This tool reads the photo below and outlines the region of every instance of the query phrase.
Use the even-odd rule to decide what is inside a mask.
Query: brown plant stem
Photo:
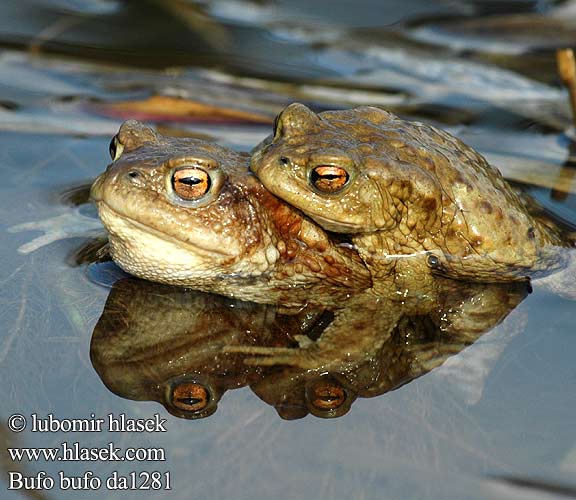
[[[576,65],[574,51],[568,47],[564,49],[558,49],[556,52],[556,56],[558,71],[560,78],[569,91],[570,103],[572,111],[573,124],[576,126]]]

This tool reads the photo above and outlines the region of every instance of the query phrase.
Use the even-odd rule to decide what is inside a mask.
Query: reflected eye
[[[191,167],[187,168],[183,168],[175,171],[172,176],[172,187],[177,195],[184,200],[197,200],[209,192],[211,185],[211,181],[210,177],[206,171],[197,167]]]
[[[306,386],[305,393],[307,406],[311,413],[320,418],[333,418],[341,416],[348,412],[355,397],[346,390],[338,381],[333,379],[331,376],[326,374],[315,380],[310,381]]]
[[[112,139],[109,145],[109,152],[112,160],[115,161],[120,157],[122,153],[124,148],[123,144],[119,141],[118,135],[115,135]]]
[[[345,187],[349,179],[349,174],[344,168],[336,166],[326,165],[321,165],[316,167],[311,171],[310,178],[311,184],[319,191],[323,193],[335,193]]]
[[[210,394],[206,387],[199,383],[195,382],[184,382],[174,387],[172,391],[172,404],[179,409],[190,412],[199,412],[206,408],[210,401]]]
[[[311,392],[312,397],[310,402],[319,410],[327,411],[339,408],[346,400],[346,393],[342,387],[335,384],[325,383],[318,383],[313,386]]]

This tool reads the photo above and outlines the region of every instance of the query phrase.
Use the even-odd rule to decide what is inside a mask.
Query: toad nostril
[[[139,177],[139,172],[135,171],[131,171],[126,175],[131,178],[133,179]]]

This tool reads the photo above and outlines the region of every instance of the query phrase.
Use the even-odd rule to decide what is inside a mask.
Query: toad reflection
[[[91,346],[92,363],[104,383],[112,392],[131,400],[157,400],[172,414],[178,417],[191,419],[208,417],[214,413],[225,391],[247,386],[265,402],[273,406],[283,419],[298,419],[310,414],[323,418],[339,417],[347,413],[356,399],[374,397],[395,389],[441,365],[499,324],[529,294],[529,284],[522,282],[498,284],[467,284],[445,279],[435,306],[379,302],[380,314],[389,318],[387,331],[381,330],[382,321],[371,321],[372,313],[367,313],[363,332],[355,331],[371,341],[363,342],[366,351],[352,355],[336,352],[329,366],[307,369],[290,366],[262,366],[258,361],[264,359],[232,351],[237,347],[259,346],[292,349],[302,344],[304,338],[314,341],[334,319],[332,311],[303,309],[296,312],[129,278],[118,281],[112,289],[103,313],[94,330]]]

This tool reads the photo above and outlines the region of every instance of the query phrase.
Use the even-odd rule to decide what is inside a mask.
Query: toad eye
[[[312,186],[322,193],[336,193],[345,187],[349,179],[349,173],[343,168],[338,166],[326,165],[322,165],[314,167],[310,174],[310,182]]]
[[[209,390],[203,385],[197,382],[187,382],[176,385],[172,390],[172,404],[179,409],[191,412],[198,412],[204,410],[209,404],[211,399]]]
[[[115,135],[112,139],[109,145],[109,152],[112,160],[115,161],[120,157],[122,153],[124,148],[123,144],[119,141],[118,135]]]
[[[206,171],[197,167],[189,167],[176,170],[172,175],[172,186],[175,193],[183,200],[192,201],[200,199],[203,196],[210,191],[211,183],[210,177]]]
[[[347,394],[342,387],[336,384],[331,384],[325,383],[315,385],[310,392],[313,397],[312,397],[310,402],[318,409],[323,411],[338,409],[346,400]]]

